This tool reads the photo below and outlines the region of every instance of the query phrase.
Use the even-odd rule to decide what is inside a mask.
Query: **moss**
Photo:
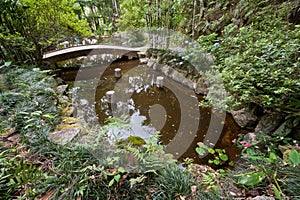
[[[135,136],[129,136],[126,140],[130,143],[134,145],[139,146],[146,144],[145,139],[144,141],[141,137]]]
[[[62,116],[69,117],[72,115],[74,111],[74,107],[67,107],[63,109],[62,112]]]
[[[117,141],[116,140],[116,145],[121,148],[123,148],[130,144],[130,145],[137,146],[141,146],[145,144],[146,144],[145,140],[140,137],[136,136],[129,136],[129,137],[125,139],[121,139]]]
[[[81,125],[81,124],[79,120],[73,117],[62,117],[62,120],[60,124],[59,124],[57,129],[60,130],[67,130],[67,129],[79,127],[80,129]]]

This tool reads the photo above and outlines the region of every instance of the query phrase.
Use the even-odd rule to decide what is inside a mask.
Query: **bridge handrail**
[[[45,52],[43,56],[43,59],[46,59],[51,57],[61,55],[59,54],[71,53],[77,51],[85,50],[102,49],[112,49],[128,51],[134,51],[138,52],[147,50],[149,47],[146,46],[133,48],[134,47],[129,47],[110,45],[97,44],[94,44],[90,45],[86,45],[74,46],[57,50],[48,52]]]

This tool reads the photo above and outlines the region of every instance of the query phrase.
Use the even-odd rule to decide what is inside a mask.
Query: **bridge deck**
[[[43,55],[43,59],[46,60],[53,60],[62,59],[62,56],[65,55],[73,54],[77,52],[85,52],[85,53],[82,54],[84,55],[87,53],[86,52],[90,52],[94,50],[97,50],[97,52],[106,53],[116,52],[127,53],[132,52],[136,53],[140,51],[143,51],[147,49],[146,47],[133,48],[129,47],[116,46],[110,45],[83,45],[81,46],[75,46],[50,52],[47,52]]]

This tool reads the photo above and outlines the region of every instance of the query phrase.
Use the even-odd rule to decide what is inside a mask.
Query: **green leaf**
[[[126,171],[123,167],[119,167],[118,170],[119,173],[125,173]]]
[[[232,161],[231,161],[227,164],[230,166],[234,166],[234,162]]]
[[[280,192],[275,185],[273,185],[273,189],[276,197],[279,199],[283,199],[281,193]]]
[[[44,114],[43,117],[51,119],[54,119],[55,117],[53,115],[49,114]]]
[[[225,154],[220,154],[219,156],[222,161],[227,161],[228,160],[228,156]]]
[[[109,186],[110,187],[114,184],[115,180],[116,179],[112,179],[109,183],[108,187]]]
[[[196,151],[200,156],[204,156],[205,155],[208,148],[206,145],[201,142],[199,142],[197,143],[198,147],[197,146]]]
[[[215,165],[219,165],[220,163],[220,161],[216,159],[213,161]]]
[[[276,160],[277,158],[276,154],[274,152],[270,152],[269,158],[272,160]]]
[[[121,176],[119,173],[118,175],[114,176],[114,180],[117,182],[120,180]]]
[[[255,173],[243,175],[243,176],[239,178],[238,183],[246,186],[252,186],[256,185],[265,179],[265,174],[261,172],[255,172]]]
[[[289,159],[293,167],[296,167],[300,162],[300,154],[294,149],[292,149],[290,153],[290,155]]]
[[[211,154],[214,154],[215,152],[215,150],[211,148],[207,151]]]

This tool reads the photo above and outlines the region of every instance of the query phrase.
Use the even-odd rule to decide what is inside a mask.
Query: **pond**
[[[182,160],[186,158],[193,158],[196,163],[206,163],[212,156],[199,157],[195,151],[198,142],[211,142],[215,148],[225,149],[230,161],[235,161],[240,153],[237,147],[230,142],[240,133],[245,133],[246,131],[239,128],[230,114],[219,112],[211,108],[205,108],[199,107],[199,101],[203,100],[203,95],[195,95],[194,91],[144,65],[140,65],[139,60],[122,61],[118,60],[111,63],[98,63],[94,64],[89,67],[73,68],[63,68],[60,75],[63,80],[73,82],[74,86],[81,90],[81,99],[94,109],[97,115],[97,122],[101,125],[106,125],[108,117],[122,117],[127,116],[128,128],[124,129],[115,130],[121,137],[137,136],[145,140],[147,140],[159,130],[161,136],[159,141],[165,146],[165,151],[174,155],[178,160]],[[108,103],[106,92],[115,91],[115,101],[112,103]],[[164,80],[163,87],[157,87],[156,82],[158,76],[163,76]],[[115,78],[115,69],[120,68],[123,75],[119,78]],[[58,64],[62,66],[71,61],[65,61]]]

